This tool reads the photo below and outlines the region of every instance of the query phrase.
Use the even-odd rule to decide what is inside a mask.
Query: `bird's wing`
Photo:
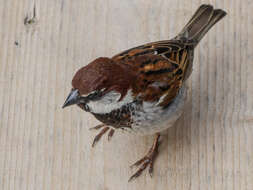
[[[137,98],[141,96],[143,100],[151,102],[157,101],[162,106],[166,106],[175,98],[179,91],[182,85],[185,80],[189,75],[191,71],[192,60],[193,56],[193,48],[189,45],[178,40],[171,40],[167,41],[161,41],[147,44],[128,50],[116,55],[112,58],[115,62],[130,65],[137,71],[137,81],[133,85],[133,89]]]
[[[174,56],[180,55],[179,56],[179,60],[182,53],[182,50],[187,49],[191,49],[193,44],[189,40],[187,43],[187,41],[172,39],[174,40],[168,40],[160,41],[149,43],[136,47],[129,49],[118,54],[112,57],[112,59],[117,60],[123,60],[143,55],[157,55],[161,56],[169,61],[174,62],[177,57]]]

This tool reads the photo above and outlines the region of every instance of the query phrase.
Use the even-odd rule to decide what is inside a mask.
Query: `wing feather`
[[[134,86],[134,92],[137,98],[139,97],[146,101],[153,102],[157,101],[161,106],[165,106],[169,104],[176,96],[181,88],[183,83],[188,76],[191,71],[193,54],[193,46],[184,42],[180,40],[168,40],[164,41],[161,41],[150,43],[127,50],[115,55],[112,59],[117,62],[124,64],[132,65],[138,72],[138,76]],[[160,98],[163,98],[162,102]]]

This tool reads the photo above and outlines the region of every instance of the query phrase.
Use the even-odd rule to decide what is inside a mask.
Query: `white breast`
[[[138,135],[147,135],[152,134],[163,131],[172,126],[175,122],[181,115],[183,111],[184,104],[186,99],[187,87],[182,87],[179,92],[179,93],[171,104],[165,109],[157,105],[162,101],[160,100],[157,102],[151,103],[147,102],[143,102],[143,104],[131,104],[131,118],[133,122],[131,128],[124,128],[125,130]],[[87,104],[89,107],[91,112],[98,114],[104,114],[109,113],[114,110],[121,108],[122,106],[133,102],[132,93],[130,90],[123,99],[124,100],[118,101],[121,95],[118,92],[112,91],[103,96],[104,97],[96,101],[91,101]],[[165,97],[161,97],[162,100]]]
[[[144,103],[142,109],[137,112],[133,115],[132,114],[133,123],[131,131],[139,135],[147,135],[152,134],[163,131],[172,126],[181,115],[183,113],[183,109],[185,101],[186,101],[187,87],[182,87],[179,92],[179,93],[172,103],[165,109],[163,109],[155,104],[156,103]]]

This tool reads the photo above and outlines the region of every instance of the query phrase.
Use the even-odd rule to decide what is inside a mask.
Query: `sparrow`
[[[107,131],[108,133],[108,140],[112,137],[115,131],[122,130],[138,135],[155,135],[154,141],[151,147],[145,156],[131,166],[139,166],[138,170],[130,177],[129,181],[139,176],[148,166],[150,176],[152,176],[154,161],[158,154],[158,149],[160,142],[160,133],[172,126],[178,120],[182,113],[186,99],[187,88],[186,82],[192,72],[194,53],[195,48],[210,28],[226,15],[226,12],[220,9],[214,9],[212,5],[203,4],[197,10],[190,20],[176,37],[170,40],[159,41],[145,44],[122,52],[110,58],[106,57],[100,57],[78,70],[74,76],[72,82],[72,89],[65,102],[63,108],[72,105],[76,105],[86,112],[90,112],[97,119],[103,123],[90,129],[102,129],[94,139],[92,148]]]

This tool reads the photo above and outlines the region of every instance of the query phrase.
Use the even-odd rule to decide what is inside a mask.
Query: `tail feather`
[[[205,5],[201,5],[195,13],[190,20],[176,38],[178,39],[183,38],[195,42],[195,47],[199,42],[210,29],[215,24],[226,15],[226,12],[220,9],[213,9],[212,5],[207,5],[203,4]]]

